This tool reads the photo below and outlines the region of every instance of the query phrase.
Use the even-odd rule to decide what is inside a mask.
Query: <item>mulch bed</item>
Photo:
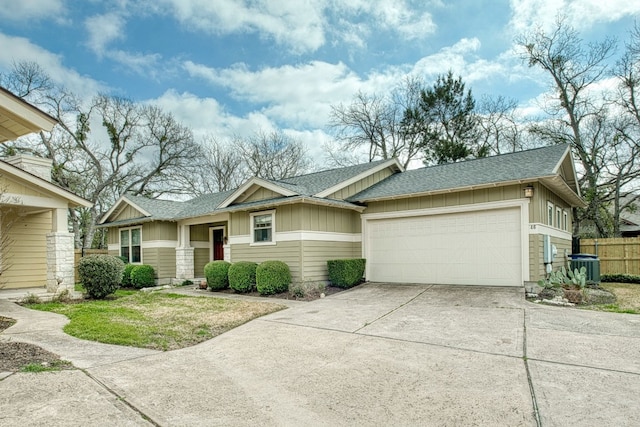
[[[57,355],[47,351],[35,345],[19,342],[15,342],[0,340],[0,372],[16,372],[26,365],[33,364],[52,365],[57,363],[61,358]],[[0,316],[0,333],[15,323],[15,320]]]
[[[291,300],[306,301],[312,301],[320,298],[320,294],[309,294],[302,298],[297,297],[293,296],[288,292],[279,293],[270,295],[262,295],[256,291],[248,293],[244,293],[240,294],[236,292],[232,289],[228,288],[229,289],[211,291],[207,290],[209,292],[225,294],[235,294],[255,297],[279,299]],[[325,296],[328,296],[347,290],[342,288],[331,286],[327,286],[324,291]]]

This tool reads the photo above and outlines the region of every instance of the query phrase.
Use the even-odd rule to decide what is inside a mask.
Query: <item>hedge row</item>
[[[110,255],[98,254],[96,255],[89,255],[80,259],[78,266],[78,272],[80,281],[90,297],[96,299],[103,299],[107,296],[113,293],[122,286],[140,289],[146,287],[154,286],[155,282],[155,272],[152,266],[148,265],[130,264],[125,264],[120,257]]]
[[[354,259],[345,259],[329,260],[327,261],[329,280],[334,286],[342,288],[350,288],[362,282],[364,274],[366,260],[362,258],[356,258]]]
[[[618,283],[629,283],[640,284],[640,275],[622,274],[603,274],[600,278],[601,282]]]
[[[259,264],[253,262],[243,261],[237,262],[233,264],[219,260],[213,261],[205,265],[204,272],[208,287],[212,290],[221,290],[229,287],[238,293],[247,293],[256,290],[262,295],[267,295],[284,292],[288,291],[291,280],[290,268],[284,263],[280,261],[265,261]]]

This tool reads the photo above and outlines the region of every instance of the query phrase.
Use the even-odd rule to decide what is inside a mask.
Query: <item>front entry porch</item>
[[[178,245],[176,249],[176,278],[180,280],[191,279],[204,276],[204,267],[208,262],[216,260],[223,260],[230,261],[231,257],[228,241],[228,218],[212,218],[211,222],[203,223],[191,223],[187,221],[178,225]]]

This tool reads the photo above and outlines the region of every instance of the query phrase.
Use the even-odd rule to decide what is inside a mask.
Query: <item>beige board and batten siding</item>
[[[571,206],[545,186],[536,182],[534,185],[534,196],[530,211],[530,223],[536,223],[547,224],[547,203],[549,202],[554,205],[554,219],[555,217],[555,208],[558,207],[568,214],[568,220],[569,224],[568,229],[569,233],[572,229],[572,211]]]
[[[544,239],[543,234],[530,234],[529,239],[529,253],[530,275],[530,281],[535,282],[544,278],[546,274],[543,255],[544,247],[543,249]],[[564,239],[551,236],[551,244],[556,246],[557,250],[557,254],[553,261],[552,265],[554,270],[558,270],[563,266],[567,267],[567,255],[571,254],[571,240]]]
[[[157,278],[170,278],[175,277],[176,271],[176,266],[175,249],[177,242],[177,230],[176,223],[167,221],[153,221],[135,225],[129,225],[122,227],[109,227],[108,232],[109,255],[120,255],[120,230],[138,227],[142,227],[141,237],[142,263],[153,266]],[[119,214],[118,219],[122,219]]]
[[[327,198],[333,199],[344,200],[385,179],[394,174],[388,167],[364,178],[350,185],[327,196]]]
[[[249,244],[234,244],[231,248],[231,262],[248,261],[259,263],[269,260],[277,260],[286,263],[289,267],[294,282],[300,281],[302,277],[300,261],[301,245],[301,241],[286,241],[284,242],[278,242],[274,245],[257,245],[253,246]]]
[[[27,182],[10,179],[4,176],[0,176],[0,189],[2,193],[21,194],[19,195],[42,197],[50,197],[50,195],[42,192],[38,190],[31,184]]]
[[[260,187],[254,192],[245,199],[242,200],[242,202],[250,202],[255,201],[268,200],[282,197],[282,195],[276,192],[263,187]]]
[[[449,207],[464,205],[504,201],[505,200],[521,199],[523,196],[523,186],[517,185],[505,186],[431,195],[415,197],[410,197],[381,201],[375,201],[369,202],[364,214],[402,211],[416,209],[425,209]]]
[[[303,276],[300,281],[324,281],[328,280],[327,261],[335,259],[356,258],[360,258],[362,251],[361,242],[347,242],[304,240],[301,247],[303,267]]]
[[[47,272],[46,235],[51,232],[52,223],[51,212],[44,212],[22,216],[18,216],[13,212],[3,209],[3,226],[8,232],[7,247],[1,255],[5,270],[0,278],[0,286],[7,285],[13,288],[21,288],[46,286]]]
[[[231,262],[252,261],[258,263],[267,260],[279,260],[288,264],[294,281],[327,280],[326,261],[330,259],[361,257],[361,244],[359,240],[361,225],[359,213],[351,210],[308,204],[281,205],[275,208],[275,245],[231,244]],[[231,243],[234,237],[246,237],[250,238],[250,212],[236,212],[231,214],[230,223]]]
[[[142,247],[142,263],[153,266],[156,278],[172,278],[176,277],[176,255],[175,248],[155,248],[157,247],[149,248]]]

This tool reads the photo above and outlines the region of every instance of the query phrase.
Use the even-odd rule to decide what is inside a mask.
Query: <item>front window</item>
[[[127,259],[129,263],[141,263],[141,228],[137,228],[123,229],[120,230],[120,255]]]
[[[566,211],[563,211],[563,228],[565,231],[569,231],[569,227],[568,214]]]
[[[554,210],[554,205],[550,202],[548,202],[547,205],[547,225],[552,226],[553,226]]]
[[[269,211],[265,212],[260,212],[251,214],[252,242],[259,244],[274,243],[274,239],[275,227],[274,228],[275,211]]]
[[[562,228],[562,211],[560,208],[556,208],[556,227],[560,229]]]

